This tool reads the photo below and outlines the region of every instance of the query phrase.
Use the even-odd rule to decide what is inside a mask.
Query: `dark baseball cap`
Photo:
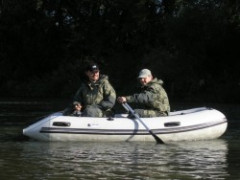
[[[91,72],[95,71],[99,71],[99,66],[96,64],[91,64],[86,67],[86,71],[93,71]]]

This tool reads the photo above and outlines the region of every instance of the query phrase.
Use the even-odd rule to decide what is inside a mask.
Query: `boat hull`
[[[145,127],[136,119],[127,118],[127,114],[117,114],[113,119],[105,118],[73,117],[67,116],[63,116],[61,112],[55,113],[33,124],[23,130],[23,134],[30,137],[30,138],[42,141],[81,141],[108,142],[106,141],[114,142],[145,141],[156,141]],[[204,108],[196,108],[188,110],[173,112],[168,117],[145,118],[141,118],[145,125],[165,143],[168,143],[180,141],[191,141],[213,139],[219,138],[227,130],[227,119],[222,113],[214,109]]]

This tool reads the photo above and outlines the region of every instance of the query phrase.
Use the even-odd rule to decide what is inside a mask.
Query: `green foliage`
[[[142,68],[150,68],[157,77],[163,79],[171,101],[177,101],[182,100],[230,102],[239,101],[235,96],[239,90],[239,72],[236,59],[239,57],[237,45],[240,39],[240,16],[239,12],[240,5],[238,1],[216,0],[162,0],[133,0],[129,1],[121,0],[85,0],[77,1],[67,0],[63,1],[27,0],[22,1],[10,0],[0,2],[0,91],[2,96],[41,97],[68,97],[73,95],[81,82],[80,74],[86,61],[92,58],[100,64],[101,72],[109,75],[111,81],[117,91],[118,95],[132,93],[138,85],[136,79],[138,71]]]

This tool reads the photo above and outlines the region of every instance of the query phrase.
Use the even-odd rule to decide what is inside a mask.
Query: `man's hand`
[[[122,96],[120,97],[118,97],[117,100],[120,104],[121,102],[121,104],[126,102],[126,97]]]
[[[83,106],[79,103],[74,103],[74,110],[79,111],[81,111],[82,107]]]

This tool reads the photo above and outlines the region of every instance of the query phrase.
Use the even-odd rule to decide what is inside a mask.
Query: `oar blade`
[[[150,130],[149,129],[149,133],[153,136],[157,143],[158,144],[164,144],[164,142],[155,134]]]

